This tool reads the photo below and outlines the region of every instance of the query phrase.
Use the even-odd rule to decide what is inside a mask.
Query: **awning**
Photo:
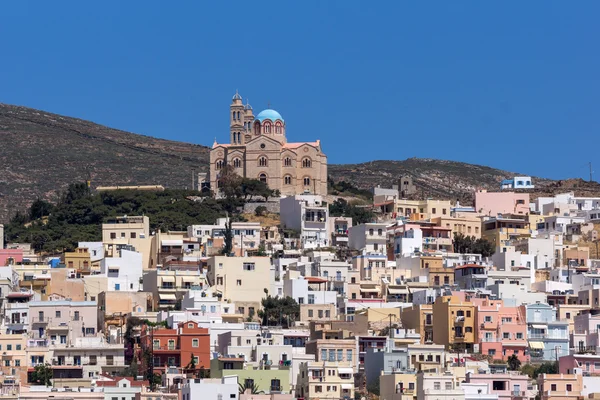
[[[354,387],[354,385],[352,384],[343,383],[340,385],[342,390],[352,390]]]
[[[183,240],[161,240],[161,245],[164,246],[182,246],[183,244]]]
[[[111,269],[120,269],[120,266],[116,265],[112,266],[108,266],[109,271]]]
[[[531,327],[535,329],[547,329],[547,326],[545,325],[540,325],[532,324]]]
[[[347,374],[352,375],[354,372],[353,368],[350,368],[338,367],[338,375],[341,374]]]
[[[380,290],[376,288],[362,288],[361,287],[360,292],[373,293],[379,293]]]
[[[197,277],[191,276],[182,276],[184,277],[180,277],[182,278],[182,282],[195,282],[196,278]]]
[[[162,282],[175,282],[175,277],[173,276],[165,276],[161,277]]]
[[[408,289],[404,288],[400,289],[401,288],[389,288],[388,286],[388,294],[394,295],[397,294],[408,294]]]
[[[160,300],[170,300],[174,301],[176,300],[176,296],[173,294],[169,294],[159,293],[159,296]]]
[[[529,347],[533,349],[544,349],[544,343],[542,342],[532,342],[530,341],[529,343]]]

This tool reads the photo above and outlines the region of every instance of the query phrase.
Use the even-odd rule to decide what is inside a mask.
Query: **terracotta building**
[[[143,350],[147,349],[151,350],[155,372],[158,373],[164,370],[167,366],[178,368],[188,369],[193,357],[195,358],[195,369],[210,368],[210,337],[208,328],[200,328],[198,324],[192,321],[179,323],[177,329],[155,328],[153,329],[147,326],[143,327],[140,340],[141,348],[138,355],[143,363]]]
[[[212,190],[218,192],[220,171],[228,164],[241,176],[266,182],[270,188],[279,190],[283,196],[306,193],[323,195],[327,194],[327,159],[321,148],[320,141],[289,143],[286,138],[286,125],[282,116],[276,110],[266,109],[254,117],[252,107],[248,104],[243,104],[241,96],[236,92],[230,106],[230,144],[218,144],[215,139],[210,155],[210,181]]]

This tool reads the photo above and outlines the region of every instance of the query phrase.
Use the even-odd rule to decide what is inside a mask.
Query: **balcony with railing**
[[[38,316],[32,316],[31,319],[32,324],[37,325],[46,325],[52,322],[50,317]]]
[[[153,347],[153,351],[156,352],[179,352],[181,347],[174,344],[169,344],[167,345],[161,345],[163,346],[158,345],[154,345]]]

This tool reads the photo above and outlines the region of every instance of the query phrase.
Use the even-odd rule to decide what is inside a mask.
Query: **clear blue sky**
[[[179,1],[15,1],[3,3],[0,15],[0,102],[23,105],[90,120],[124,130],[164,138],[211,145],[215,137],[222,142],[228,141],[228,106],[236,88],[259,111],[269,103],[285,117],[290,141],[322,139],[330,163],[352,163],[372,160],[423,157],[466,161],[550,178],[588,177],[587,162],[595,162],[596,178],[600,177],[599,141],[600,69],[600,2],[440,2],[418,2],[316,1]]]

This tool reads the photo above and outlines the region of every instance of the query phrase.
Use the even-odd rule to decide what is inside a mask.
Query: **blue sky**
[[[378,159],[439,158],[475,163],[551,178],[588,177],[588,161],[596,162],[596,178],[600,176],[599,140],[600,68],[598,2],[417,2],[319,1],[278,1],[214,2],[115,1],[5,2],[0,13],[1,58],[0,102],[23,105],[89,120],[136,133],[208,145],[216,138],[223,143],[228,140],[228,105],[237,88],[257,112],[269,103],[285,117],[289,141],[322,139],[330,163],[354,163]]]

